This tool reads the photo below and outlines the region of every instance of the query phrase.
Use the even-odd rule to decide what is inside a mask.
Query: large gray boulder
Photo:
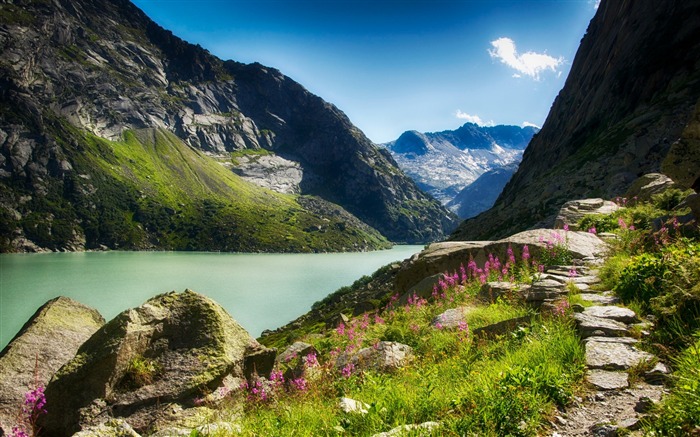
[[[395,291],[402,294],[431,276],[438,279],[436,275],[445,272],[458,272],[461,265],[467,266],[471,258],[482,268],[490,254],[500,259],[502,264],[506,262],[509,247],[512,251],[518,263],[522,260],[523,247],[527,245],[531,257],[540,258],[541,252],[547,248],[547,241],[554,241],[556,236],[560,237],[575,259],[594,259],[605,253],[607,247],[605,242],[596,236],[587,232],[580,232],[545,229],[535,229],[521,232],[498,241],[453,241],[434,243],[402,265],[396,276],[395,283]],[[434,284],[430,282],[426,285]]]
[[[568,201],[562,206],[555,220],[554,228],[563,229],[566,224],[572,230],[577,230],[577,224],[585,215],[599,214],[608,215],[620,209],[618,205],[611,201],[605,200],[599,198],[585,199]]]
[[[196,398],[221,386],[225,379],[236,378],[242,379],[254,370],[263,375],[268,376],[274,362],[274,350],[264,348],[220,306],[205,296],[187,290],[181,294],[173,292],[157,296],[137,308],[124,311],[107,324],[82,345],[73,359],[59,370],[46,389],[47,413],[41,424],[43,431],[52,436],[68,436],[84,427],[94,426],[113,418],[122,418],[137,431],[145,430],[167,404],[191,406]]]
[[[634,199],[647,201],[651,199],[652,196],[663,192],[676,186],[672,179],[663,174],[657,173],[650,173],[642,176],[633,182],[625,195],[627,199]]]
[[[342,369],[349,365],[356,370],[370,369],[382,371],[392,371],[402,367],[409,363],[414,357],[413,350],[410,346],[396,342],[382,341],[375,346],[363,348],[355,352],[345,352],[339,355],[335,364],[337,369]]]
[[[95,310],[66,297],[58,297],[45,303],[26,323],[20,331],[0,354],[0,429],[8,434],[16,423],[18,413],[21,409],[25,398],[25,393],[40,385],[45,386],[57,370],[74,357],[79,347],[98,329],[105,323],[103,317]]]

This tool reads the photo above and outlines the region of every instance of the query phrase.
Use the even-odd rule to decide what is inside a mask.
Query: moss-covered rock
[[[40,385],[45,386],[56,371],[73,358],[81,344],[91,336],[105,321],[96,310],[65,297],[58,297],[45,303],[29,320],[15,337],[0,354],[0,436],[3,429],[7,435],[19,419],[18,414],[21,410],[25,397],[25,393]]]
[[[173,292],[157,296],[137,308],[124,311],[93,335],[78,351],[77,355],[59,371],[46,389],[47,407],[48,412],[41,426],[49,435],[70,435],[82,427],[95,425],[114,417],[123,418],[138,431],[146,430],[165,404],[193,405],[195,399],[217,388],[227,376],[241,378],[252,370],[245,367],[251,363],[259,374],[270,373],[274,359],[274,350],[262,348],[220,305],[201,295],[186,289],[182,294]]]

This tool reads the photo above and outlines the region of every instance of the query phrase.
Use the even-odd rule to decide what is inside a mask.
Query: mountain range
[[[224,61],[162,29],[128,0],[38,0],[2,4],[0,72],[0,251],[79,250],[100,248],[253,251],[299,251],[364,250],[388,246],[388,242],[422,243],[442,238],[456,226],[456,217],[420,189],[401,171],[387,152],[377,147],[339,110],[278,71],[261,65]]]
[[[512,174],[515,168],[522,158],[523,151],[538,129],[531,126],[522,127],[505,125],[489,126],[482,126],[472,123],[466,123],[458,129],[432,133],[422,133],[415,131],[404,132],[397,140],[382,145],[390,152],[403,171],[408,175],[422,188],[463,218],[471,217],[489,208],[500,193],[508,179],[503,177],[506,173]],[[488,177],[489,184],[481,183],[478,192],[467,188],[485,173],[501,170],[496,173],[502,177]]]

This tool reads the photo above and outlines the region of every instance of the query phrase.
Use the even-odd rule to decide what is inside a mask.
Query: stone
[[[561,208],[555,220],[554,227],[557,229],[562,229],[567,225],[572,230],[578,230],[577,226],[579,221],[586,215],[599,214],[608,215],[620,209],[618,205],[610,201],[596,198],[591,199],[573,200],[565,203]],[[587,232],[587,229],[582,230]]]
[[[432,320],[431,325],[434,327],[438,327],[438,323],[441,328],[448,329],[454,329],[459,327],[460,323],[466,323],[466,316],[471,309],[474,309],[471,307],[459,307],[457,308],[449,309],[438,315]]]
[[[521,284],[515,284],[511,282],[488,282],[483,284],[477,296],[478,299],[487,302],[495,302],[499,297],[506,296],[520,296],[525,294],[529,291],[530,287],[529,285]]]
[[[616,304],[620,302],[620,298],[613,296],[604,294],[584,293],[578,294],[582,299],[586,301],[603,305],[611,305]]]
[[[594,424],[590,429],[592,437],[616,437],[618,434],[618,427],[614,425],[608,424]]]
[[[553,279],[543,279],[533,283],[525,295],[525,302],[539,302],[550,299],[555,299],[567,294],[568,292],[565,285]]]
[[[618,422],[618,425],[620,429],[624,429],[628,430],[633,431],[637,430],[641,428],[641,421],[637,418],[629,418]]]
[[[389,437],[414,436],[419,437],[433,435],[433,431],[440,427],[440,423],[436,422],[426,422],[419,424],[414,424],[402,425],[394,428],[389,431],[375,434],[372,437]]]
[[[652,410],[657,401],[645,396],[640,398],[634,407],[634,411],[640,413],[647,413]]]
[[[661,362],[657,362],[654,367],[650,370],[644,373],[643,377],[646,382],[653,385],[661,385],[666,383],[669,379],[670,370],[668,368],[665,364]]]
[[[513,331],[514,330],[519,327],[528,325],[531,320],[531,316],[523,316],[521,317],[513,318],[479,328],[473,329],[473,335],[478,336],[492,336],[503,335]]]
[[[637,339],[630,337],[616,337],[594,336],[583,339],[584,344],[589,342],[608,343],[618,343],[632,345],[636,344],[639,342]]]
[[[616,370],[625,370],[644,362],[652,360],[654,356],[646,352],[638,350],[632,345],[621,343],[612,343],[596,341],[589,341],[585,343],[586,355],[586,365],[591,369]]]
[[[413,297],[415,296],[427,299],[431,297],[434,291],[434,287],[438,285],[440,281],[445,279],[444,272],[426,277],[417,284],[413,286],[403,295],[399,298],[399,304],[404,305],[408,302],[409,297]]]
[[[306,357],[312,354],[316,355],[318,353],[315,347],[305,342],[297,341],[291,345],[280,354],[277,357],[275,361],[277,366],[283,373],[285,379],[288,380],[298,378],[304,376],[308,366],[307,367]]]
[[[235,423],[229,422],[219,421],[212,423],[198,426],[196,429],[197,435],[206,436],[219,436],[224,435],[229,436],[235,434],[242,434],[242,429],[241,425]]]
[[[371,369],[383,371],[392,371],[404,366],[413,359],[413,350],[410,346],[396,342],[381,341],[375,346],[363,348],[356,352],[345,352],[339,355],[336,361],[336,367],[341,370],[348,364],[354,365],[356,369]]]
[[[584,338],[592,336],[598,332],[602,333],[606,336],[622,336],[626,335],[628,331],[627,327],[623,323],[612,320],[604,319],[592,316],[584,312],[582,313],[575,313],[574,316],[580,335]]]
[[[60,369],[46,388],[47,412],[39,424],[48,435],[69,435],[84,426],[96,425],[112,418],[122,418],[136,430],[141,431],[171,403],[193,404],[195,399],[204,392],[216,390],[227,377],[242,378],[255,372],[268,377],[274,363],[274,350],[265,348],[258,343],[220,306],[205,296],[187,290],[182,293],[172,292],[156,296],[137,308],[124,311],[99,330],[80,347],[75,357]],[[247,360],[250,355],[256,359]],[[254,365],[255,369],[245,367]]]
[[[635,197],[639,201],[649,201],[653,195],[659,194],[667,190],[675,187],[675,183],[666,175],[659,173],[650,173],[640,177],[632,183],[625,195],[628,201],[632,201]]]
[[[619,372],[594,369],[588,371],[586,378],[588,382],[598,389],[603,390],[617,390],[626,388],[629,386],[628,375],[626,372]]]
[[[73,434],[73,437],[141,437],[128,423],[121,419],[112,419],[108,421],[94,426],[86,427],[79,432]]]
[[[39,385],[46,386],[55,373],[65,364],[74,357],[81,345],[106,322],[97,311],[66,297],[57,297],[44,304],[25,324],[19,332],[0,353],[0,427],[8,436],[17,419],[17,414],[21,409],[25,399],[25,394]]]
[[[614,320],[623,323],[632,323],[637,320],[637,316],[635,312],[629,309],[615,306],[589,306],[582,314],[604,319]]]
[[[344,412],[350,414],[355,413],[359,413],[363,415],[368,413],[370,406],[366,403],[349,398],[345,397],[342,397],[339,402],[339,408]]]

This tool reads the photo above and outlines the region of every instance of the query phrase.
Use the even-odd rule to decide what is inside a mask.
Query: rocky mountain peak
[[[208,186],[205,191],[222,191],[223,185],[238,184],[236,175],[225,184],[209,171],[218,165],[245,166],[243,159],[234,164],[231,153],[263,150],[280,157],[288,167],[301,169],[301,180],[261,183],[265,187],[278,187],[335,204],[396,242],[421,242],[439,239],[455,225],[454,216],[425,194],[336,107],[313,94],[274,68],[221,60],[199,46],[187,43],[158,25],[128,1],[28,1],[2,4],[4,21],[0,25],[1,108],[0,112],[0,223],[11,237],[0,242],[4,250],[32,247],[36,226],[43,226],[60,216],[64,237],[58,238],[52,230],[51,244],[38,243],[39,247],[55,248],[113,246],[115,242],[82,224],[93,221],[98,229],[104,217],[90,212],[99,211],[107,191],[120,198],[118,210],[103,215],[135,217],[127,226],[133,236],[119,244],[172,248],[150,233],[161,229],[162,221],[153,219],[150,203],[171,217],[167,210],[187,209],[190,205],[162,192],[168,187],[148,181],[132,147],[112,159],[101,140],[123,143],[130,132],[153,129],[172,135],[207,162],[207,170],[196,177],[196,183]],[[168,162],[167,171],[181,172],[185,162]],[[155,152],[154,145],[141,144],[149,154]],[[198,241],[191,248],[210,248]],[[280,160],[270,159],[255,164],[275,163]],[[114,210],[115,201],[102,208]],[[217,197],[217,209],[226,207]],[[248,211],[250,204],[236,207]],[[251,217],[268,215],[254,212]],[[245,167],[235,174],[249,172]],[[145,207],[150,213],[138,213]]]

